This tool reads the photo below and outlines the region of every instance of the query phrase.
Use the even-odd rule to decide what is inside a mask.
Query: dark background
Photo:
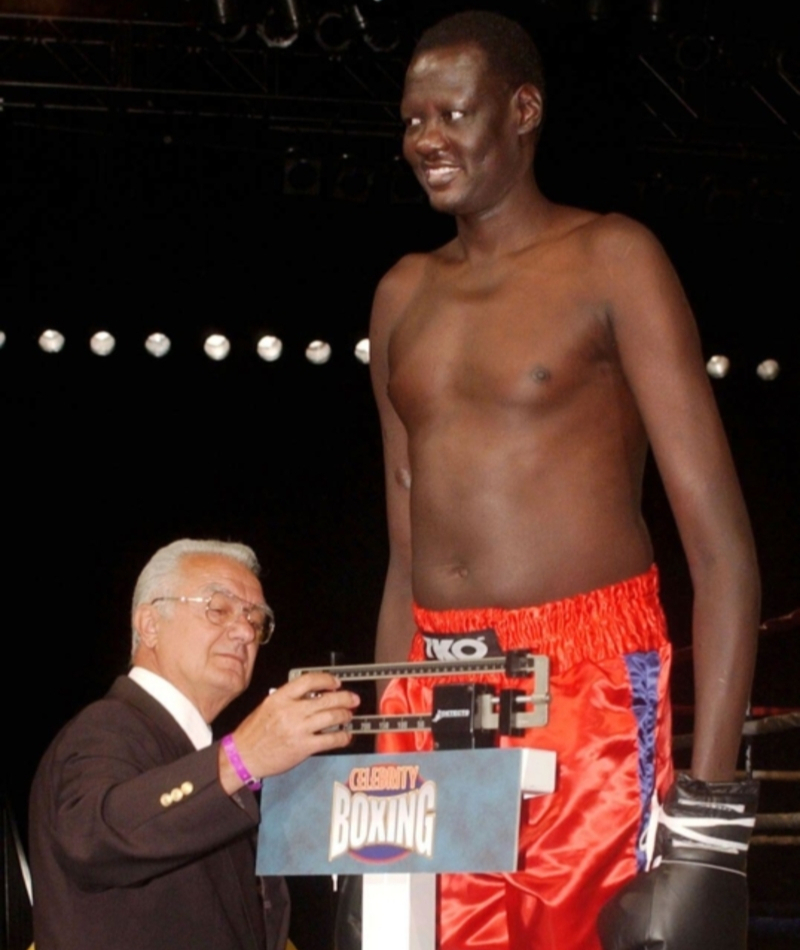
[[[253,689],[220,718],[230,726],[293,666],[322,663],[333,648],[354,661],[369,661],[387,556],[380,439],[366,368],[353,357],[353,347],[367,333],[371,291],[383,272],[403,253],[435,247],[452,235],[452,222],[431,212],[400,172],[396,103],[411,39],[441,14],[465,7],[455,3],[388,3],[403,37],[396,50],[378,55],[357,40],[337,54],[322,50],[311,34],[322,5],[306,4],[309,20],[293,49],[276,52],[253,40],[257,4],[244,4],[240,26],[213,25],[205,6],[185,4],[190,23],[160,41],[173,65],[148,81],[152,96],[102,82],[73,64],[71,79],[58,72],[74,50],[68,42],[56,58],[29,40],[52,29],[89,29],[54,16],[54,4],[19,3],[16,15],[0,14],[0,193],[2,204],[0,407],[4,501],[6,787],[23,826],[27,789],[39,757],[59,726],[127,668],[129,599],[138,572],[157,547],[181,536],[232,538],[252,544],[265,566],[264,588],[279,620],[275,640],[259,659]],[[796,174],[800,152],[799,40],[786,3],[575,3],[483,4],[522,18],[540,42],[548,72],[549,106],[536,168],[543,191],[554,200],[631,214],[648,224],[665,243],[695,308],[707,356],[722,352],[732,360],[730,376],[714,383],[752,515],[763,573],[765,618],[798,607],[798,263]],[[689,643],[690,588],[677,536],[657,475],[649,471],[645,500],[675,643]],[[187,30],[209,64],[253,50],[265,75],[302,79],[291,103],[261,95],[210,98],[216,79],[189,62]],[[797,630],[765,639],[753,698],[760,705],[798,707],[799,651]],[[797,847],[754,851],[756,899],[796,898]],[[757,746],[756,764],[797,769],[798,742],[785,737]],[[219,364],[205,357],[201,342],[212,329],[230,336],[232,355]],[[283,358],[269,365],[255,355],[255,341],[265,332],[283,338]],[[171,354],[158,361],[143,350],[144,336],[157,329],[172,337]],[[87,339],[98,328],[114,333],[117,349],[106,359],[91,354]],[[321,367],[306,362],[303,349],[315,337],[331,342],[333,359]],[[58,356],[40,352],[36,339],[48,326],[64,332],[67,345]],[[765,808],[796,811],[796,793],[766,789]],[[754,371],[765,357],[780,361],[780,377],[765,383]],[[303,157],[312,176],[305,194],[288,174]],[[676,670],[676,699],[691,701],[687,664]],[[122,21],[98,26],[98,49],[123,31]],[[71,12],[96,13],[103,4],[73,4]],[[168,92],[196,89],[176,106]]]

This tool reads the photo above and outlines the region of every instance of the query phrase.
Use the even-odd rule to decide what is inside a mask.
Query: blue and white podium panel
[[[263,875],[400,874],[515,871],[516,867],[521,796],[552,792],[555,787],[555,753],[548,750],[507,749],[476,749],[415,754],[377,755],[335,755],[312,758],[286,773],[264,780],[261,798],[262,819],[258,838],[257,873]]]

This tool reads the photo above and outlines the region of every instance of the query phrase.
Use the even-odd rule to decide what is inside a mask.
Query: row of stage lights
[[[224,360],[231,352],[231,344],[226,336],[216,333],[208,336],[203,345],[204,351],[209,358],[216,361]],[[279,359],[283,351],[283,343],[277,336],[265,335],[257,342],[256,351],[259,357],[268,363]],[[333,354],[329,343],[321,340],[312,340],[305,349],[305,356],[309,362],[319,365],[327,363]],[[114,336],[106,331],[100,331],[91,336],[89,344],[91,351],[98,356],[109,356],[117,345]],[[39,336],[38,344],[44,352],[54,354],[61,352],[66,342],[64,335],[59,330],[47,329]],[[167,356],[171,348],[171,340],[163,333],[158,332],[148,335],[144,344],[146,351],[156,358]],[[729,374],[731,367],[730,359],[724,355],[712,355],[705,366],[710,377],[721,379]],[[765,359],[756,366],[756,373],[763,381],[774,381],[780,373],[780,365],[775,359]],[[363,338],[354,347],[354,357],[363,364],[368,364],[370,357],[369,339]],[[6,335],[0,330],[0,349],[5,345]]]
[[[728,357],[724,355],[714,355],[707,361],[706,368],[709,376],[719,379],[724,378],[730,371],[731,363]],[[757,375],[764,381],[772,381],[776,379],[780,373],[780,366],[777,360],[771,359],[765,359],[758,364],[756,368]]]
[[[217,333],[207,336],[202,347],[207,356],[214,361],[224,360],[231,353],[231,343],[226,336]],[[280,338],[266,334],[257,341],[256,350],[259,357],[267,362],[274,362],[282,356],[283,344]],[[116,349],[116,338],[107,331],[98,331],[90,337],[89,344],[91,350],[96,356],[107,357]],[[145,350],[155,358],[165,357],[170,351],[173,344],[168,336],[156,331],[147,337],[144,343]],[[39,337],[38,344],[42,351],[53,355],[61,352],[66,342],[65,336],[58,330],[46,329]],[[305,349],[306,360],[318,365],[327,363],[332,355],[331,344],[321,340],[312,340]],[[364,364],[369,364],[369,340],[365,338],[357,343],[353,352],[357,360]],[[6,334],[0,330],[0,349],[6,344]]]

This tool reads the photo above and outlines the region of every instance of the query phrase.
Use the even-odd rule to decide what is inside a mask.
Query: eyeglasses
[[[217,591],[206,597],[170,596],[160,596],[149,602],[155,604],[161,601],[176,601],[182,603],[200,603],[204,605],[207,619],[212,625],[223,627],[235,622],[243,615],[254,631],[257,643],[261,645],[268,643],[275,629],[274,613],[268,605],[251,604],[232,594]]]

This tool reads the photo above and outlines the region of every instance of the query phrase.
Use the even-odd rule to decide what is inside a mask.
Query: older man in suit
[[[85,950],[89,947],[129,950],[203,948],[207,950],[282,950],[288,928],[288,900],[282,880],[257,879],[254,868],[254,835],[260,812],[254,795],[263,777],[286,771],[314,753],[346,745],[347,731],[324,731],[347,724],[359,699],[326,674],[307,674],[271,693],[232,733],[213,743],[210,724],[221,710],[248,686],[259,646],[270,638],[274,622],[257,577],[259,565],[250,547],[225,542],[181,540],[159,550],[141,573],[133,599],[133,666],[128,676],[119,677],[106,697],[86,708],[59,733],[43,759],[32,786],[30,818],[30,843],[34,888],[34,927],[37,950]]]

